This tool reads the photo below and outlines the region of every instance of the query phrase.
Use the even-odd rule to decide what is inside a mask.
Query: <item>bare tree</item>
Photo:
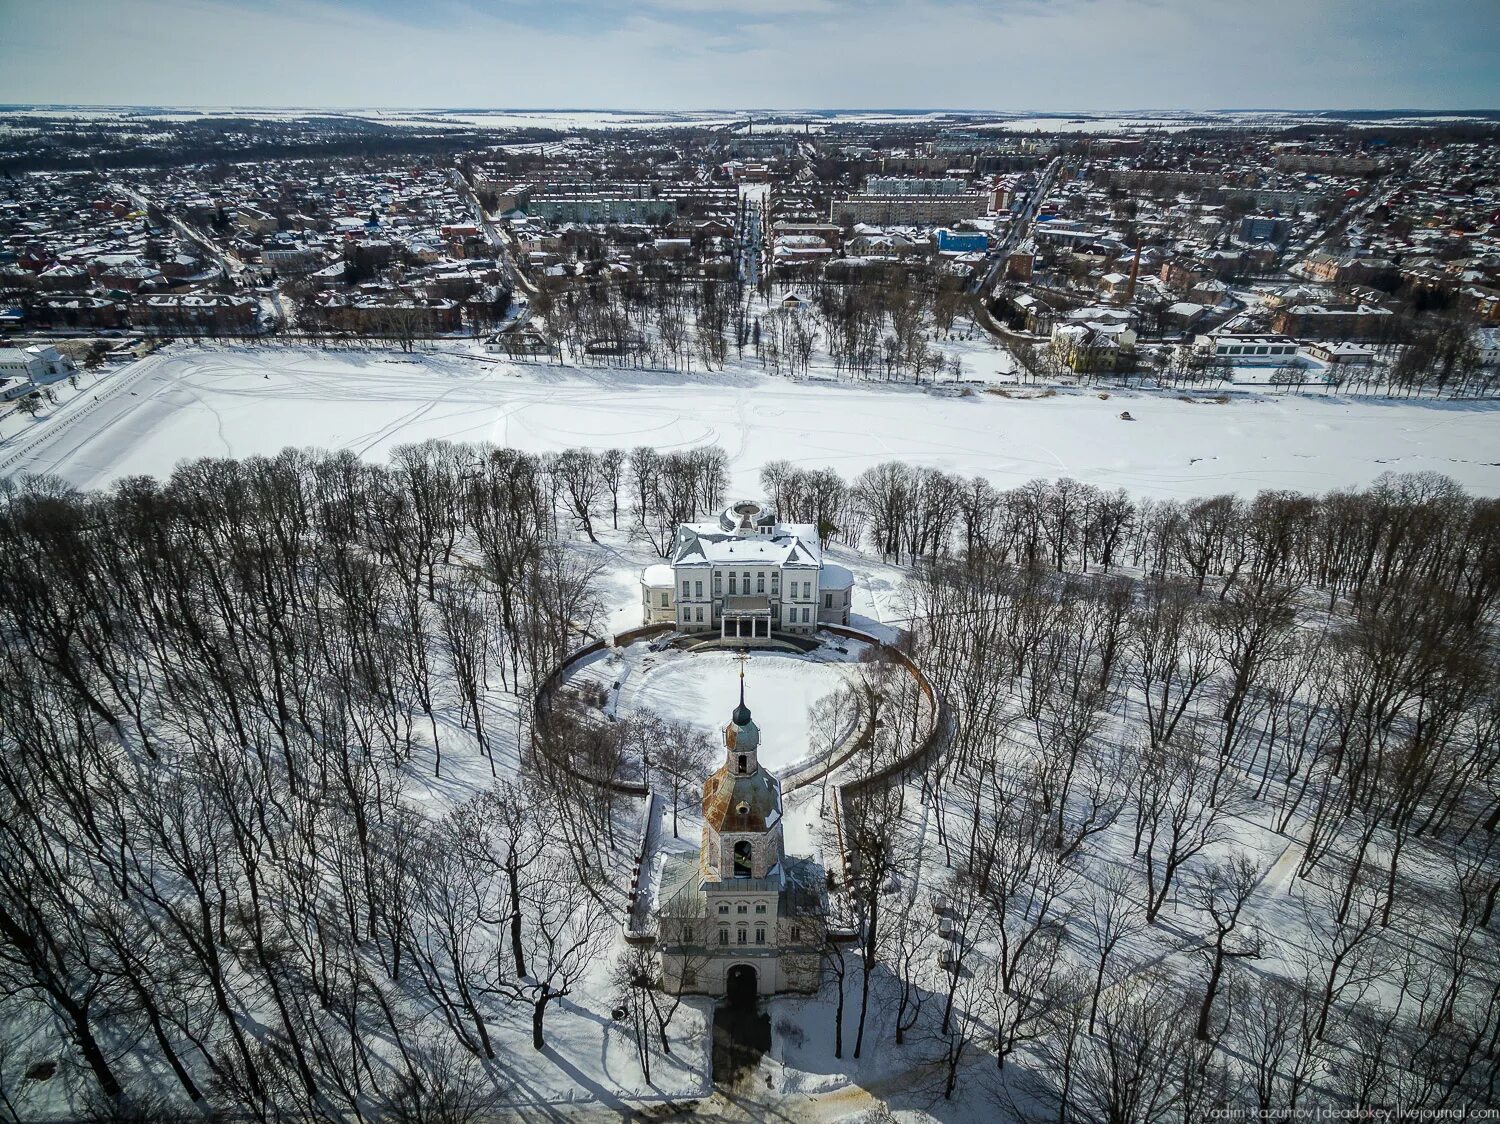
[[[673,837],[678,838],[678,814],[684,797],[701,789],[704,780],[713,765],[714,749],[712,739],[700,728],[689,723],[665,721],[654,726],[656,741],[653,760],[660,776],[665,778],[670,791],[673,821]]]
[[[1087,1033],[1093,1034],[1101,995],[1104,990],[1110,960],[1119,946],[1145,927],[1143,913],[1133,902],[1134,891],[1128,873],[1120,867],[1107,867],[1089,900],[1087,913],[1097,958],[1089,1001]]]
[[[1207,951],[1208,975],[1196,1025],[1196,1037],[1201,1041],[1209,1041],[1213,1006],[1227,963],[1233,960],[1259,958],[1263,944],[1257,931],[1248,940],[1229,943],[1238,926],[1240,914],[1263,876],[1264,869],[1241,852],[1224,862],[1210,864],[1197,874],[1188,895],[1189,903],[1208,917],[1212,925],[1211,944]]]
[[[571,994],[609,945],[613,920],[590,886],[584,883],[567,855],[545,853],[529,869],[530,877],[521,894],[527,922],[522,935],[529,975],[498,980],[495,987],[508,997],[526,1002],[531,1008],[532,1046],[539,1051],[545,1044],[545,1016],[552,1003]]]

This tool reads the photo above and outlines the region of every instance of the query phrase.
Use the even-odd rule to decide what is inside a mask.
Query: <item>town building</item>
[[[1049,344],[1057,360],[1076,372],[1108,372],[1128,367],[1134,360],[1134,349],[1137,337],[1134,330],[1121,323],[1092,321],[1081,323],[1058,323],[1052,327]]]
[[[137,322],[142,329],[163,333],[210,334],[254,331],[257,325],[257,301],[248,295],[197,292],[178,294],[160,294],[147,297],[137,308]]]
[[[1389,308],[1361,302],[1345,304],[1299,304],[1279,309],[1272,319],[1272,328],[1280,334],[1315,340],[1330,339],[1369,340],[1381,339],[1388,335],[1395,320],[1395,315]]]
[[[988,193],[965,192],[958,194],[937,194],[905,195],[861,193],[831,202],[829,216],[831,221],[847,226],[862,223],[881,225],[931,226],[951,224],[980,217],[987,213],[990,201]]]
[[[981,231],[957,231],[946,228],[940,228],[935,233],[936,246],[940,253],[957,253],[986,252],[989,247],[989,239],[987,234]]]
[[[894,176],[870,176],[866,181],[865,194],[888,196],[913,196],[936,195],[951,196],[965,194],[968,188],[963,180],[954,178],[929,178]]]
[[[1374,349],[1348,341],[1326,341],[1307,344],[1305,350],[1309,355],[1330,365],[1359,366],[1368,366],[1374,363],[1375,357]]]
[[[1239,231],[1240,239],[1247,242],[1271,242],[1279,245],[1284,243],[1289,235],[1291,227],[1290,221],[1285,217],[1274,215],[1246,215],[1240,220]]]
[[[553,183],[534,189],[523,210],[530,217],[554,223],[647,223],[666,222],[677,215],[677,199],[662,194],[659,185],[643,182],[607,182]]]
[[[52,346],[39,345],[22,348],[0,348],[0,397],[9,400],[31,392],[39,386],[62,379],[76,372],[73,363]]]
[[[1193,348],[1199,356],[1212,362],[1227,362],[1232,365],[1279,365],[1295,361],[1298,347],[1297,341],[1283,335],[1257,334],[1217,333],[1197,335]]]

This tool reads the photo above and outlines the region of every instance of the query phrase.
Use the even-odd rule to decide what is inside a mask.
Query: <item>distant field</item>
[[[449,353],[404,357],[389,351],[177,347],[101,383],[97,406],[86,394],[43,421],[8,427],[0,455],[3,473],[53,473],[80,487],[98,487],[129,474],[165,475],[183,458],[271,454],[288,445],[347,449],[378,459],[396,445],[432,438],[491,442],[539,452],[574,446],[676,448],[717,441],[729,454],[734,490],[754,493],[760,466],[777,457],[853,475],[882,460],[902,459],[965,474],[984,474],[1003,487],[1063,475],[1144,496],[1177,497],[1278,488],[1316,491],[1367,484],[1384,472],[1442,471],[1478,494],[1500,494],[1500,404],[1328,400],[1320,396],[1238,396],[1227,404],[1182,401],[1169,394],[1071,393],[1026,400],[979,392],[963,397],[873,383],[790,380],[762,375],[754,364],[710,374],[601,370],[507,364]]]

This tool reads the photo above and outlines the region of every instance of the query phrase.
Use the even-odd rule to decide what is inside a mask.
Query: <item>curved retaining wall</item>
[[[834,790],[831,815],[839,856],[841,881],[847,883],[848,873],[853,864],[844,834],[845,802],[849,797],[874,786],[889,783],[896,778],[904,778],[926,767],[928,758],[946,743],[951,725],[951,716],[931,683],[913,659],[905,653],[862,631],[842,626],[826,626],[826,631],[877,645],[895,658],[914,678],[928,701],[931,722],[925,735],[911,752],[874,772],[837,785]]]
[[[673,625],[665,623],[645,626],[621,633],[611,638],[594,641],[568,654],[548,675],[538,687],[533,702],[531,740],[533,751],[540,753],[545,751],[536,731],[550,710],[553,693],[566,678],[568,673],[582,661],[612,647],[627,646],[640,640],[670,632],[674,629]],[[600,787],[606,787],[623,794],[645,797],[649,790],[645,784],[598,777],[577,771],[568,765],[555,762],[571,776]]]
[[[895,660],[916,682],[927,702],[931,719],[927,732],[911,752],[874,772],[834,786],[830,811],[839,866],[839,894],[848,883],[853,862],[844,834],[845,802],[849,797],[871,787],[907,777],[925,768],[929,757],[946,743],[951,729],[951,715],[928,678],[910,656],[868,632],[840,625],[823,625],[822,632],[876,646]],[[565,764],[560,766],[577,779],[627,795],[646,798],[646,809],[629,890],[629,908],[626,921],[627,939],[640,943],[651,938],[639,921],[643,877],[647,874],[648,843],[657,795],[646,784],[602,778],[582,773]],[[534,752],[545,752],[536,728],[549,711],[553,693],[579,663],[612,647],[623,646],[673,631],[674,624],[655,624],[627,631],[611,638],[594,641],[568,654],[546,677],[538,689],[533,704],[532,744]],[[783,793],[789,793],[825,777],[850,759],[873,736],[873,716],[863,707],[858,727],[825,763],[813,760],[806,773],[799,773],[795,765],[783,779]]]
[[[938,743],[937,735],[942,726],[942,708],[936,692],[918,665],[907,655],[872,634],[846,626],[825,624],[820,631],[880,648],[911,675],[928,701],[933,721],[922,741],[911,753],[875,773],[839,787],[856,789],[874,781],[886,780],[926,757]],[[674,631],[674,624],[660,623],[625,631],[611,638],[596,640],[569,653],[543,680],[533,701],[532,748],[537,752],[544,752],[536,730],[550,710],[553,694],[581,662],[610,648],[621,647]],[[819,780],[849,760],[873,735],[872,716],[863,710],[856,730],[824,762],[815,758],[792,765],[782,777],[782,793],[790,793]],[[560,766],[575,778],[628,795],[644,797],[649,792],[646,784],[584,774],[565,764]]]

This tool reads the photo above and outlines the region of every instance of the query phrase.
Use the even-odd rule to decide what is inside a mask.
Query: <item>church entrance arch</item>
[[[756,969],[748,964],[737,964],[729,967],[725,977],[725,994],[730,1005],[737,1008],[751,1010],[755,1008],[758,995],[758,975]]]

